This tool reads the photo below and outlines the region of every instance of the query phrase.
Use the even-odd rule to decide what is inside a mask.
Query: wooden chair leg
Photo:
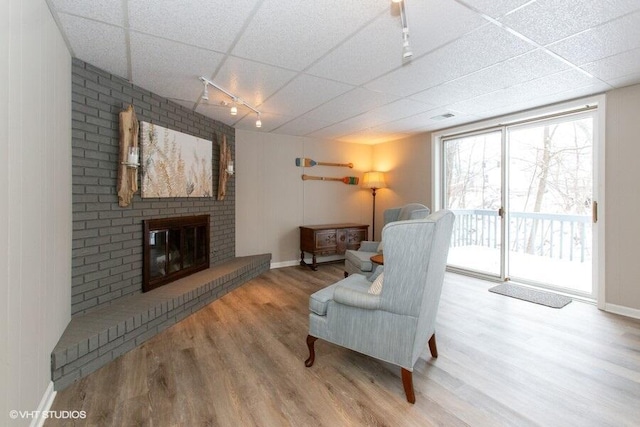
[[[318,338],[308,335],[306,341],[309,351],[309,357],[305,362],[305,366],[310,368],[313,364],[315,359],[315,350],[314,348],[315,342]]]
[[[401,373],[403,384],[404,389],[407,401],[413,404],[415,403],[415,397],[412,378],[412,373],[404,368],[401,368]]]
[[[431,337],[428,342],[431,355],[433,356],[431,357],[437,358],[438,356],[437,348],[436,343],[435,332]]]

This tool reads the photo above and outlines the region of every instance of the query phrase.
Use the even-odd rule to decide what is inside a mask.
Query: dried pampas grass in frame
[[[142,165],[143,169],[142,182],[142,198],[181,197],[212,197],[212,141],[199,138],[146,122],[141,122]]]

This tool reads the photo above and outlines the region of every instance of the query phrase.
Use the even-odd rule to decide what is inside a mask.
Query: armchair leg
[[[306,341],[309,351],[309,357],[305,362],[305,366],[310,368],[313,364],[315,359],[315,350],[314,348],[315,342],[318,338],[308,335]]]
[[[438,356],[435,333],[431,336],[431,337],[428,342],[429,347],[432,357],[437,358]]]
[[[407,401],[413,404],[415,403],[415,397],[412,378],[412,373],[404,368],[401,368],[401,373],[403,384],[404,389]]]

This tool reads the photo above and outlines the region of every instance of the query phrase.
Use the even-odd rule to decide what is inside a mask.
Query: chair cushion
[[[362,271],[369,272],[373,270],[373,264],[370,260],[371,256],[378,254],[374,252],[369,252],[349,250],[345,252],[345,259],[349,261],[353,265],[357,267]]]
[[[318,315],[322,316],[326,315],[327,307],[329,301],[333,299],[334,290],[338,283],[335,283],[316,292],[310,296],[309,303],[309,307],[310,311]]]
[[[382,290],[383,283],[384,273],[382,273],[378,275],[378,276],[373,282],[368,291],[368,293],[375,295],[380,295],[380,294]]]
[[[310,296],[309,303],[310,311],[321,316],[326,316],[329,301],[333,300],[335,291],[338,286],[355,291],[359,293],[366,293],[370,286],[370,283],[364,275],[360,274],[353,274],[333,284],[316,292]]]

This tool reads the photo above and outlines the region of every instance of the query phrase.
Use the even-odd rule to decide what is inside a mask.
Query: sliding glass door
[[[509,157],[508,192],[509,220],[508,268],[509,276],[517,280],[589,295],[592,291],[592,226],[593,180],[593,119],[591,114],[582,114],[517,126],[508,128]]]
[[[500,213],[503,195],[502,174],[502,130],[495,130],[448,139],[444,144],[444,188],[445,206],[454,211],[456,215],[448,262],[453,267],[499,277],[502,271],[502,227]]]
[[[502,126],[473,133],[467,133],[441,139],[442,164],[441,191],[444,207],[455,211],[456,219],[450,249],[448,263],[451,268],[504,280],[513,280],[585,296],[593,296],[592,271],[593,254],[594,164],[594,111],[588,111]]]

